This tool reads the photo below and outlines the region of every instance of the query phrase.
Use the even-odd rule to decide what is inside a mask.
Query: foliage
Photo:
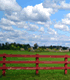
[[[28,51],[31,51],[31,48],[28,48]]]
[[[0,50],[21,50],[19,49],[24,48],[26,50],[30,51],[29,48],[30,50],[31,46],[28,44],[21,44],[14,42],[15,43],[10,43],[10,45],[7,41],[4,45],[4,43],[0,43]],[[39,46],[39,47],[38,49],[38,45],[39,44],[35,43],[33,48],[35,50],[32,50],[31,48],[31,51],[32,51],[36,50],[34,51],[48,51],[55,50],[56,51],[60,49],[61,47],[63,51],[64,50],[65,50],[69,47],[56,46],[51,46],[53,45],[49,46]],[[47,49],[46,50],[46,48],[47,48]]]
[[[34,45],[34,49],[37,49],[38,46],[36,42]]]

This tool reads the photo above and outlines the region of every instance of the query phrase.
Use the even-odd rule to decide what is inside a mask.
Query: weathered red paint
[[[11,69],[11,70],[15,69],[20,70],[20,69],[29,70],[36,70],[36,74],[38,74],[38,70],[44,70],[44,69],[48,70],[52,69],[50,70],[56,69],[54,70],[59,69],[64,69],[64,74],[67,74],[67,69],[70,69],[70,67],[67,67],[67,64],[70,64],[70,61],[67,61],[67,58],[70,58],[70,56],[66,55],[68,54],[64,55],[38,55],[40,54],[32,55],[19,55],[7,54],[3,53],[5,54],[0,54],[0,57],[3,57],[3,61],[0,61],[0,63],[3,63],[3,67],[0,67],[0,69],[2,69],[3,70],[2,75],[5,76],[5,70],[7,69]],[[36,61],[6,61],[6,57],[36,57]],[[9,64],[13,63],[17,63],[15,64],[20,63],[25,63],[23,64],[28,63],[30,64],[31,63],[36,64],[36,67],[6,67],[6,63],[11,63]],[[66,60],[64,61],[39,61],[39,57],[43,57],[56,58],[63,58]],[[55,64],[53,63],[58,64],[64,64],[64,67],[39,67],[39,63],[46,64],[46,63],[49,64]]]
[[[4,61],[6,61],[5,53],[4,52],[3,58],[3,67],[6,67],[6,63],[5,65]],[[3,69],[2,74],[4,77],[5,75],[5,69]]]

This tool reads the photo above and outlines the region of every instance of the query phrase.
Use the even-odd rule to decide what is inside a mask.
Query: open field
[[[67,75],[64,75],[64,70],[39,70],[39,75],[35,75],[36,70],[6,70],[6,76],[2,76],[2,70],[0,70],[0,80],[70,80],[70,71],[68,68],[67,73]],[[61,52],[35,52],[21,51],[6,50],[0,50],[0,54],[4,53],[9,54],[28,54],[33,55],[37,54],[42,55],[63,55],[67,54],[70,55],[70,52],[65,53]],[[37,59],[33,58],[27,58],[13,57],[7,57],[6,60],[8,60],[13,61],[11,60],[16,61],[23,61],[21,60],[28,61],[34,61]],[[6,64],[6,66],[11,67],[34,67],[37,65],[35,64]],[[64,64],[39,64],[39,67],[64,67]],[[64,61],[64,58],[39,58],[40,61]],[[0,57],[0,62],[2,59],[2,57]],[[70,61],[70,58],[68,58],[68,61]],[[0,64],[0,68],[2,65],[3,64]],[[70,64],[67,65],[69,68]]]

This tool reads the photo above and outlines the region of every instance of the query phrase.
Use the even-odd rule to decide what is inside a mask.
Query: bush
[[[28,48],[28,51],[31,51],[31,48]]]
[[[20,47],[18,46],[17,45],[16,50],[20,50]]]
[[[43,51],[49,51],[45,49],[44,49]]]
[[[41,48],[37,48],[37,49],[34,50],[36,51],[45,51]]]

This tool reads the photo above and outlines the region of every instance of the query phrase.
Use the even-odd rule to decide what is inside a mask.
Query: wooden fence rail
[[[70,64],[70,61],[67,61],[67,58],[70,58],[70,56],[66,54],[67,55],[38,55],[40,54],[32,55],[19,55],[21,54],[15,55],[16,54],[12,55],[14,54],[10,54],[2,53],[4,54],[0,54],[0,57],[3,57],[3,61],[0,61],[0,64],[3,64],[3,67],[0,67],[0,70],[4,71],[2,73],[3,76],[5,76],[5,73],[6,69],[11,69],[9,70],[17,69],[30,70],[36,70],[36,74],[38,74],[38,70],[49,70],[52,69],[50,70],[55,69],[64,69],[64,74],[67,74],[67,69],[70,69],[70,67],[67,67],[67,64]],[[36,59],[36,61],[6,61],[6,57],[33,57],[31,58],[35,57]],[[6,63],[10,64],[13,63],[25,63],[23,64],[28,63],[31,64],[29,63],[36,64],[36,67],[6,67]],[[48,57],[46,58],[63,58],[66,60],[64,61],[39,61],[39,57],[41,58],[45,57],[44,58]],[[39,67],[39,63],[46,64],[64,64],[64,67]]]

